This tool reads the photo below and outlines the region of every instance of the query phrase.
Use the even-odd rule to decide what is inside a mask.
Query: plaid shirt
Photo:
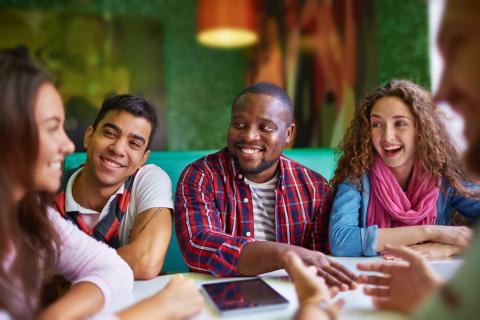
[[[175,222],[177,238],[185,261],[192,271],[207,272],[217,276],[232,276],[239,275],[238,270],[239,257],[243,246],[254,240],[254,222],[251,191],[226,148],[216,153],[208,155],[194,162],[184,170],[179,180],[176,193]],[[332,197],[327,181],[319,174],[282,155],[279,162],[280,173],[275,188],[276,203],[275,207],[276,241],[299,246],[328,253],[328,223]]]

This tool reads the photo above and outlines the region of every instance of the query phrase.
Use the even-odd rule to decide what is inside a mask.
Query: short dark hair
[[[289,122],[292,124],[294,115],[294,108],[293,103],[287,92],[278,86],[271,83],[265,82],[259,82],[247,87],[240,92],[235,98],[232,103],[232,107],[236,105],[237,101],[244,95],[249,94],[263,94],[274,98],[280,101],[285,108],[288,113],[289,117]]]
[[[151,131],[147,145],[146,150],[150,149],[151,144],[157,125],[157,121],[156,112],[154,106],[144,99],[143,97],[126,94],[122,94],[120,95],[116,95],[106,99],[103,103],[97,116],[93,124],[93,130],[95,131],[98,125],[108,112],[113,110],[126,111],[137,117],[145,118],[151,125]]]

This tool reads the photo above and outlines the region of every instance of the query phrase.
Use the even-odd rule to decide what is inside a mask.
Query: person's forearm
[[[249,243],[244,246],[240,255],[238,269],[239,273],[246,276],[255,275],[280,269],[284,267],[284,263],[282,259],[282,253],[287,251],[287,245],[280,243],[268,241],[257,241]]]
[[[150,255],[148,250],[143,249],[136,246],[132,244],[128,244],[117,249],[117,253],[124,259],[133,271],[135,280],[148,280],[153,278],[158,275],[163,265],[164,260],[158,261],[160,259],[154,259],[154,255]]]
[[[414,226],[391,228],[384,228],[378,229],[378,234],[376,250],[377,252],[381,252],[385,250],[385,245],[404,245],[408,246],[431,240],[431,238],[427,228],[429,226],[425,226]]]
[[[300,305],[298,310],[295,315],[295,320],[333,320],[329,314],[318,306],[313,304],[307,304],[305,305]]]
[[[81,282],[72,286],[68,292],[54,303],[40,313],[38,319],[40,320],[71,319],[83,319],[94,314],[100,310],[104,304],[104,297],[102,292],[95,284],[88,282]]]

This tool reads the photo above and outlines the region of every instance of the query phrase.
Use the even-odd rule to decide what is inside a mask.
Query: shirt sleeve
[[[219,211],[215,205],[215,193],[210,176],[195,164],[187,167],[180,177],[176,192],[175,223],[177,238],[186,264],[195,271],[208,272],[216,276],[230,276],[239,275],[238,270],[239,257],[243,246],[254,240],[253,238],[228,235],[223,230],[229,213]]]
[[[313,231],[311,235],[311,244],[307,246],[312,249],[318,251],[328,254],[330,253],[328,232],[329,234],[329,216],[331,212],[332,196],[330,188],[327,182],[322,179],[319,183],[320,187],[318,191],[320,196],[319,197],[320,204],[314,215],[313,220]]]
[[[355,187],[347,183],[340,184],[336,193],[332,207],[329,230],[330,248],[332,255],[337,256],[377,256],[376,249],[378,234],[378,226],[360,227],[360,214],[362,202],[362,194]]]
[[[125,261],[117,254],[115,250],[103,243],[99,242],[85,234],[72,224],[61,217],[54,209],[49,208],[49,216],[60,236],[61,242],[61,246],[59,258],[57,262],[57,271],[73,284],[81,282],[90,282],[96,285],[104,295],[105,303],[107,307],[113,299],[129,293],[133,287],[133,273]]]
[[[140,213],[152,208],[166,208],[173,209],[172,188],[172,183],[167,173],[159,167],[150,163],[141,168],[135,178],[134,185],[134,191],[132,192],[135,196],[135,204],[136,208],[135,212]]]
[[[477,220],[480,215],[480,199],[469,198],[458,194],[452,187],[450,191],[454,194],[450,198],[451,202],[451,206],[467,218],[473,223],[477,221]],[[468,189],[480,191],[480,186],[476,184],[472,183],[466,183],[465,185]]]

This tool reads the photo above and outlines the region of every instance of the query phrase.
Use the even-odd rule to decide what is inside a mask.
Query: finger
[[[393,263],[379,262],[375,262],[373,263],[361,263],[357,264],[357,269],[361,271],[372,272],[378,272],[390,275],[393,269],[394,269],[394,265]]]
[[[364,275],[360,275],[358,278],[358,282],[364,284],[366,284],[378,286],[389,286],[390,284],[391,278],[389,277],[382,276]]]
[[[364,287],[364,293],[369,296],[377,297],[381,297],[385,298],[390,297],[390,290],[389,288],[377,287]]]
[[[354,281],[356,281],[357,275],[349,269],[343,265],[333,260],[330,260],[330,265],[336,269],[340,271],[344,274],[349,278]]]
[[[330,296],[331,298],[335,297],[338,293],[339,292],[339,288],[335,286],[334,287],[330,287],[329,290]]]
[[[296,254],[292,251],[288,251],[284,256],[285,268],[287,272],[294,281],[295,277],[303,273],[302,270],[306,268],[304,264],[297,254]]]
[[[410,249],[404,246],[394,246],[386,245],[386,250],[387,254],[388,254],[401,258],[406,261],[412,263],[416,263],[421,261],[422,259],[421,255],[420,255],[413,250]]]
[[[345,274],[340,270],[330,265],[329,267],[328,265],[321,268],[330,275],[335,278],[341,283],[345,284],[347,287],[347,289],[350,288],[354,289],[356,287],[356,283],[348,276]],[[356,280],[356,275],[355,278]]]
[[[340,299],[334,303],[334,306],[338,309],[336,310],[340,310],[345,305],[345,301],[342,297],[342,299]]]
[[[317,274],[323,278],[328,286],[331,287],[338,287],[339,289],[339,291],[344,291],[348,290],[348,286],[346,284],[342,283],[337,279],[331,275],[327,272],[321,269],[318,269],[318,273]]]
[[[391,299],[381,298],[374,297],[373,299],[372,297],[372,302],[377,309],[383,309],[381,310],[389,309],[387,310],[395,309]]]

